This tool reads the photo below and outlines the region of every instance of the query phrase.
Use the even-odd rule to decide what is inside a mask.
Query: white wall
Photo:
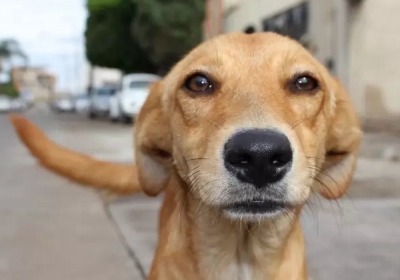
[[[349,90],[354,98],[357,109],[362,116],[372,118],[388,118],[400,116],[400,5],[400,0],[363,0],[359,7],[353,10],[351,16],[349,54],[350,77]]]

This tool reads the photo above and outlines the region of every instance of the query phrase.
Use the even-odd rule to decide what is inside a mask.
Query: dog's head
[[[221,36],[200,45],[179,62],[162,81],[154,85],[150,95],[139,116],[135,135],[136,157],[141,185],[146,193],[154,196],[163,189],[172,174],[177,173],[190,189],[190,194],[198,198],[201,202],[219,210],[230,218],[256,218],[271,217],[287,210],[302,207],[313,189],[329,200],[341,197],[349,187],[355,164],[355,157],[361,138],[361,131],[352,106],[342,85],[306,50],[298,43],[286,37],[271,33],[249,34],[230,34]]]

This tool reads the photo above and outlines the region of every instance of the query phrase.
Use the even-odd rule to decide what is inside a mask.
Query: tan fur
[[[139,115],[135,132],[135,145],[137,177],[144,192],[149,195],[156,195],[162,191],[166,193],[159,220],[159,241],[148,280],[308,280],[303,236],[299,220],[299,215],[311,192],[317,192],[327,199],[337,199],[347,192],[354,171],[356,155],[361,140],[361,130],[348,96],[344,89],[312,55],[296,42],[273,33],[252,34],[233,34],[223,35],[200,45],[179,62],[162,81],[155,84]],[[221,205],[236,197],[231,192],[232,180],[222,166],[221,150],[227,139],[236,131],[243,128],[271,128],[281,130],[290,140],[294,152],[292,168],[283,181],[287,194],[284,200],[292,206],[283,213],[270,218],[231,217],[221,210]],[[112,164],[102,163],[93,168],[93,175],[84,178],[74,175],[84,166],[94,164],[94,160],[61,148],[47,141],[43,147],[33,143],[35,134],[39,134],[39,138],[44,138],[30,123],[14,117],[13,121],[21,138],[36,157],[50,169],[79,182],[114,189],[119,176],[103,177],[96,169],[106,172],[108,168],[124,178],[136,170]],[[186,78],[195,71],[206,72],[217,84],[215,92],[209,95],[194,96],[183,89],[182,85]],[[295,73],[312,73],[320,83],[320,88],[316,94],[294,94],[288,91],[286,83]],[[122,189],[138,190],[136,182],[132,179]],[[73,164],[61,165],[55,159],[72,159]]]
[[[97,188],[102,189],[116,193],[124,194],[133,193],[141,191],[137,176],[136,167],[132,165],[117,164],[93,159],[91,157],[80,154],[67,149],[56,144],[46,137],[42,131],[29,121],[18,115],[10,115],[9,117],[20,139],[29,149],[33,156],[37,158],[42,166],[54,172],[75,182]]]

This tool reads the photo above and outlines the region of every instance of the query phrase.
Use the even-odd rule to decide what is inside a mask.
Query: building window
[[[301,42],[304,41],[308,32],[309,16],[309,12],[308,1],[295,7],[288,9],[283,12],[273,16],[265,19],[262,21],[263,31],[267,32],[268,31],[278,33],[292,38]]]
[[[252,26],[247,26],[249,27],[245,28],[244,33],[249,34],[255,33],[256,31],[254,27]]]

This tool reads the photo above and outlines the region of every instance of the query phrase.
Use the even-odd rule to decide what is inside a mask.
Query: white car
[[[6,96],[0,96],[0,112],[7,112],[11,110],[12,108],[12,103],[10,98]]]
[[[74,109],[74,105],[72,99],[69,97],[61,97],[63,98],[59,98],[53,101],[51,105],[53,109],[57,112],[72,112]]]
[[[76,112],[82,114],[87,112],[90,105],[90,101],[87,95],[85,94],[80,94],[82,95],[78,95],[74,96],[74,108]]]
[[[15,98],[11,100],[11,107],[12,111],[19,111],[26,110],[28,108],[28,104],[26,104],[25,100],[24,100],[21,98]]]
[[[118,121],[129,122],[136,117],[145,101],[149,93],[149,89],[151,84],[161,79],[161,77],[156,75],[150,74],[143,74],[131,74],[127,75],[122,78],[122,86],[120,91],[110,99],[110,119],[114,122]]]

